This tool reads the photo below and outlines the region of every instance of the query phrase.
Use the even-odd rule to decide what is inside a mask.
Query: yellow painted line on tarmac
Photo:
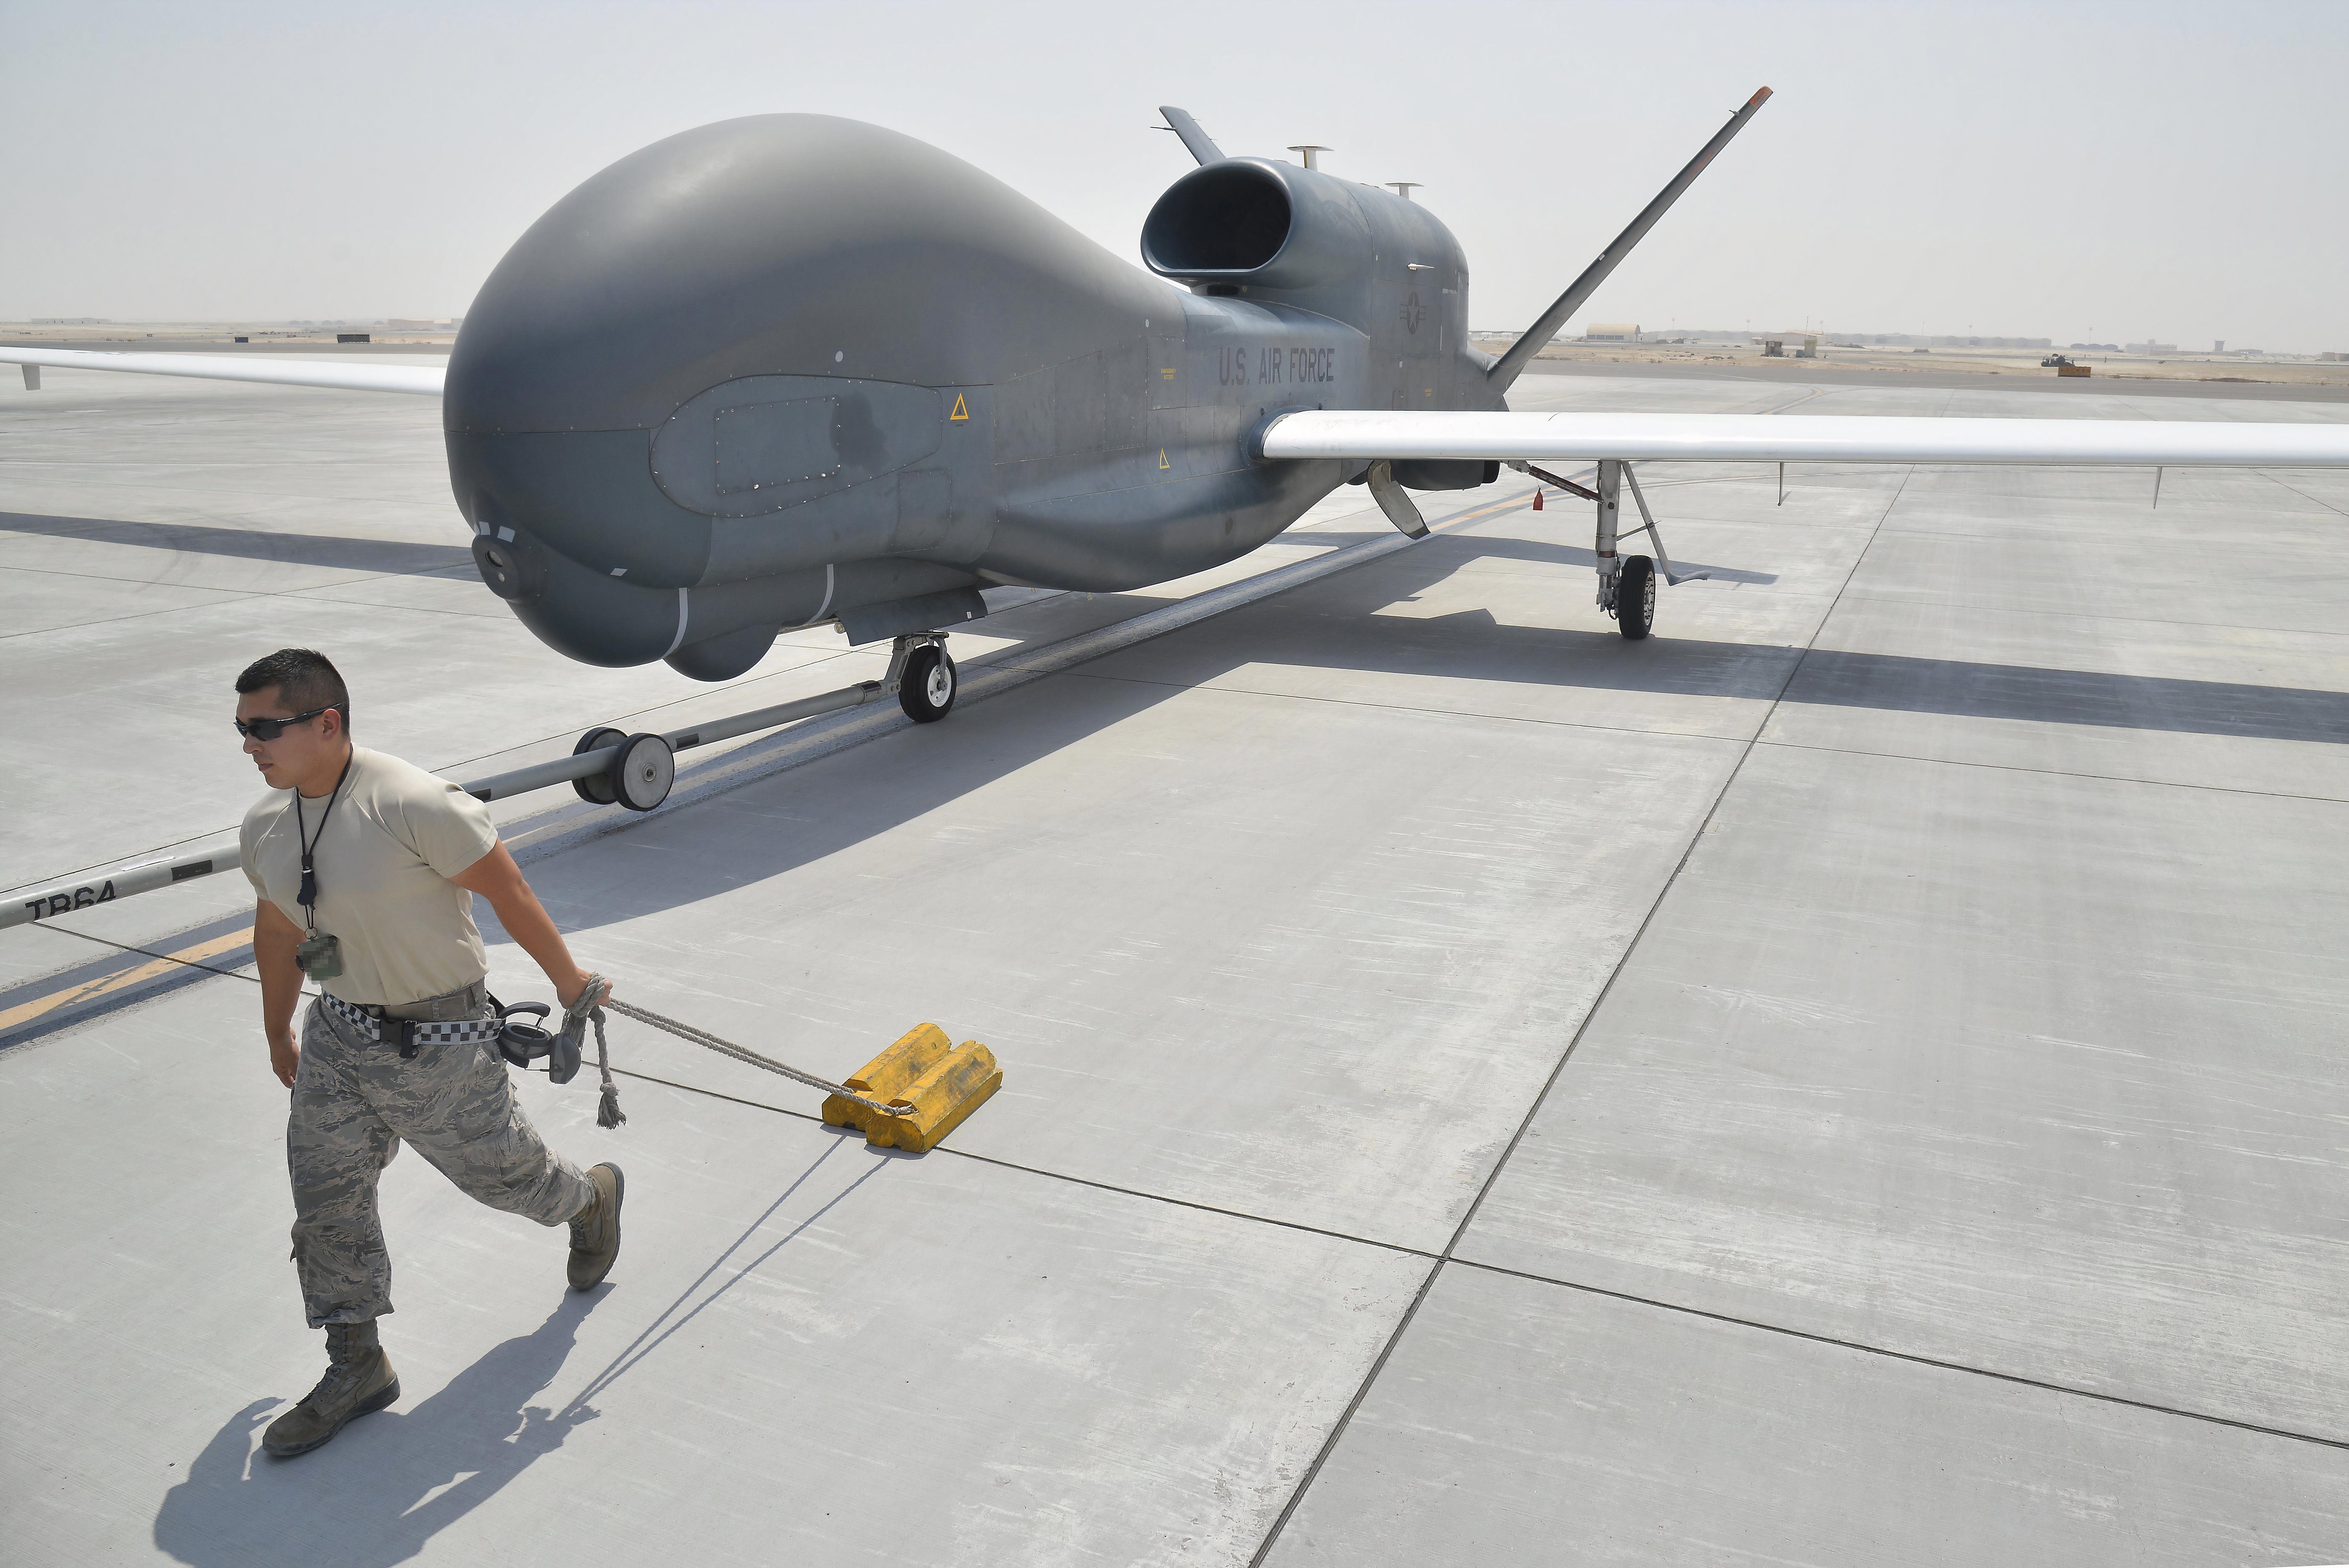
[[[0,1031],[10,1029],[60,1009],[119,991],[171,971],[175,968],[191,965],[252,942],[254,936],[249,927],[208,940],[111,976],[98,978],[0,1012]]]

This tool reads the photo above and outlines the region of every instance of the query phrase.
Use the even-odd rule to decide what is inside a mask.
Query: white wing
[[[129,372],[366,391],[392,392],[438,397],[442,393],[445,372],[442,368],[282,360],[258,356],[211,356],[172,353],[102,352],[0,347],[0,363]]]
[[[2349,424],[2133,421],[1630,413],[1309,410],[1278,416],[1261,435],[1261,455],[1273,459],[1465,459],[1472,460],[1793,462],[2162,466],[2349,467]]]

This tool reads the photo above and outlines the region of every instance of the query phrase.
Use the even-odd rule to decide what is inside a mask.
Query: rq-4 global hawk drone
[[[1619,554],[1619,497],[1635,460],[2349,466],[2349,427],[2249,423],[1510,412],[1505,395],[1525,366],[1767,99],[1762,88],[1543,316],[1497,360],[1469,345],[1465,257],[1434,213],[1401,195],[1268,157],[1227,157],[1182,109],[1161,111],[1199,163],[1155,202],[1141,234],[1145,275],[972,165],[909,137],[852,120],[795,113],[730,119],[660,140],[594,176],[533,224],[494,270],[464,320],[446,369],[1,348],[36,387],[41,364],[441,395],[451,483],[483,579],[541,639],[575,659],[612,667],[657,660],[709,681],[750,670],[782,629],[836,620],[853,644],[896,639],[889,684],[916,720],[941,717],[954,699],[954,670],[935,633],[986,613],[982,584],[1123,591],[1198,572],[1257,549],[1340,483],[1363,483],[1398,529],[1424,533],[1411,491],[1468,490],[1536,461],[1596,463],[1592,488],[1526,470],[1597,503],[1598,601],[1630,639],[1648,635],[1658,580],[1679,581],[1649,518],[1654,556]],[[616,756],[582,794],[655,805],[668,783],[632,790]],[[574,774],[620,744],[660,737],[584,736]]]

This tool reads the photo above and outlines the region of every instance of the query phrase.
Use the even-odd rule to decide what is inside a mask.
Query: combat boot
[[[272,1423],[264,1434],[264,1449],[274,1458],[291,1458],[325,1445],[350,1420],[392,1405],[401,1395],[398,1377],[379,1343],[375,1321],[354,1324],[330,1324],[326,1328],[330,1366],[322,1380],[299,1404]]]
[[[569,1284],[576,1291],[588,1291],[604,1281],[616,1262],[621,1241],[620,1212],[626,1183],[618,1166],[607,1162],[597,1165],[585,1173],[596,1194],[588,1206],[571,1220],[571,1246],[567,1270]]]

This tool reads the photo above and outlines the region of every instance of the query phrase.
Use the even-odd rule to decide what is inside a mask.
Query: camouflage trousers
[[[485,1205],[554,1226],[571,1220],[593,1200],[594,1188],[576,1167],[544,1145],[512,1093],[506,1064],[493,1042],[420,1044],[413,1059],[402,1059],[397,1046],[362,1039],[315,1001],[306,1012],[287,1129],[287,1157],[296,1215],[291,1238],[309,1325],[367,1321],[390,1312],[390,1266],[376,1204],[378,1177],[404,1140],[464,1192]]]

